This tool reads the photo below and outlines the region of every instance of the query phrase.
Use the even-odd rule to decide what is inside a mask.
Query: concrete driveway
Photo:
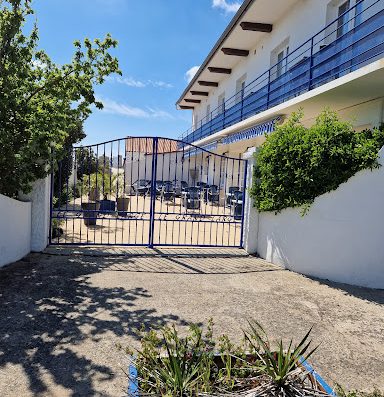
[[[119,346],[136,345],[138,341],[137,330],[142,324],[158,326],[173,322],[182,327],[189,322],[205,323],[210,317],[214,318],[216,334],[227,333],[232,337],[240,339],[248,317],[260,321],[274,338],[300,338],[314,324],[313,341],[322,344],[311,362],[330,384],[336,381],[349,388],[370,389],[376,386],[384,390],[384,291],[376,291],[311,279],[279,268],[257,258],[246,256],[242,250],[224,250],[172,249],[151,251],[147,249],[124,250],[74,249],[70,250],[50,250],[43,254],[32,254],[24,260],[0,270],[0,396],[124,396],[127,380],[123,372],[127,363],[126,356]]]

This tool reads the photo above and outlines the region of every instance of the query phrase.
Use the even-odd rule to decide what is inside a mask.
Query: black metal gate
[[[176,140],[153,137],[129,137],[99,144],[75,148],[57,164],[57,169],[52,176],[52,186],[50,244],[55,245],[109,245],[150,246],[243,247],[244,194],[246,186],[247,161],[216,154],[199,147]]]

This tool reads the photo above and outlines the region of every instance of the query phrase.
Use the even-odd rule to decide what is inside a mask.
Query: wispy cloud
[[[233,3],[228,2],[227,0],[212,0],[212,7],[214,8],[218,8],[223,10],[227,13],[233,13],[237,12],[241,5],[241,3],[237,1]]]
[[[135,107],[106,98],[98,98],[99,101],[103,103],[104,106],[103,111],[112,114],[119,115],[131,118],[138,118],[147,119],[149,118],[166,119],[170,120],[175,118],[171,114],[165,111],[158,109],[149,107],[143,108]]]
[[[123,77],[109,76],[106,81],[114,82],[126,85],[130,87],[141,88],[149,87],[162,88],[173,88],[173,85],[169,83],[163,81],[143,80],[145,81],[135,79],[132,77]]]
[[[185,78],[189,84],[191,81],[196,74],[200,67],[201,66],[192,66],[185,74]]]

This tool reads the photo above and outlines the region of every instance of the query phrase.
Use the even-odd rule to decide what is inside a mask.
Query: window
[[[338,16],[339,18],[337,24],[337,38],[341,37],[342,36],[346,33],[348,32],[348,23],[349,17],[347,12],[350,7],[350,2],[349,0],[341,4],[338,8]]]
[[[327,6],[327,10],[326,19],[325,23],[327,27],[324,33],[324,45],[328,45],[337,39],[341,37],[346,34],[349,30],[353,28],[355,23],[354,17],[360,12],[354,11],[349,11],[350,7],[361,2],[361,4],[365,2],[361,0],[331,0]],[[362,8],[362,5],[357,6]]]
[[[355,10],[355,16],[354,25],[355,27],[361,24],[362,20],[363,4],[363,0],[357,0],[357,2]]]
[[[194,131],[197,127],[198,119],[197,113],[195,111],[193,114],[192,127]]]
[[[280,51],[282,52],[278,53],[277,60],[278,64],[277,65],[276,77],[280,77],[282,75],[283,71],[283,67],[284,51]]]
[[[289,39],[287,39],[277,47],[271,52],[271,67],[274,67],[271,71],[271,79],[275,79],[279,77],[286,72],[288,67],[287,62],[288,64],[289,44]]]
[[[238,103],[243,100],[244,96],[246,80],[246,74],[244,75],[236,81],[236,103]]]
[[[211,116],[210,104],[208,104],[206,108],[206,119],[207,123],[209,120],[210,122]]]
[[[224,113],[225,109],[225,93],[223,93],[219,95],[218,100],[218,114]]]

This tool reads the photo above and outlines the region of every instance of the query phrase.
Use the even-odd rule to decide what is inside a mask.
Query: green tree
[[[110,54],[110,50],[117,46],[117,42],[108,34],[103,40],[97,39],[93,40],[85,39],[82,43],[77,40],[74,44],[74,55],[70,63],[59,65],[53,62],[44,51],[38,49],[38,31],[36,23],[30,33],[25,33],[25,24],[28,19],[33,18],[33,12],[29,0],[0,0],[0,193],[16,198],[20,190],[28,193],[34,180],[44,177],[50,172],[51,164],[65,157],[74,143],[84,138],[83,123],[91,113],[93,105],[100,109],[104,106],[95,98],[94,85],[102,84],[107,76],[113,73],[121,74],[117,59]]]
[[[340,120],[335,112],[326,109],[317,118],[313,126],[307,128],[300,122],[303,116],[302,112],[295,113],[283,124],[277,127],[275,131],[268,135],[265,142],[256,155],[256,166],[254,172],[254,181],[250,191],[256,206],[260,211],[272,211],[279,212],[285,208],[303,206],[303,214],[307,210],[316,197],[337,188],[341,183],[345,182],[358,171],[368,168],[375,168],[379,166],[377,159],[379,150],[384,144],[384,133],[382,129],[367,130],[360,132],[355,132],[351,124]]]

